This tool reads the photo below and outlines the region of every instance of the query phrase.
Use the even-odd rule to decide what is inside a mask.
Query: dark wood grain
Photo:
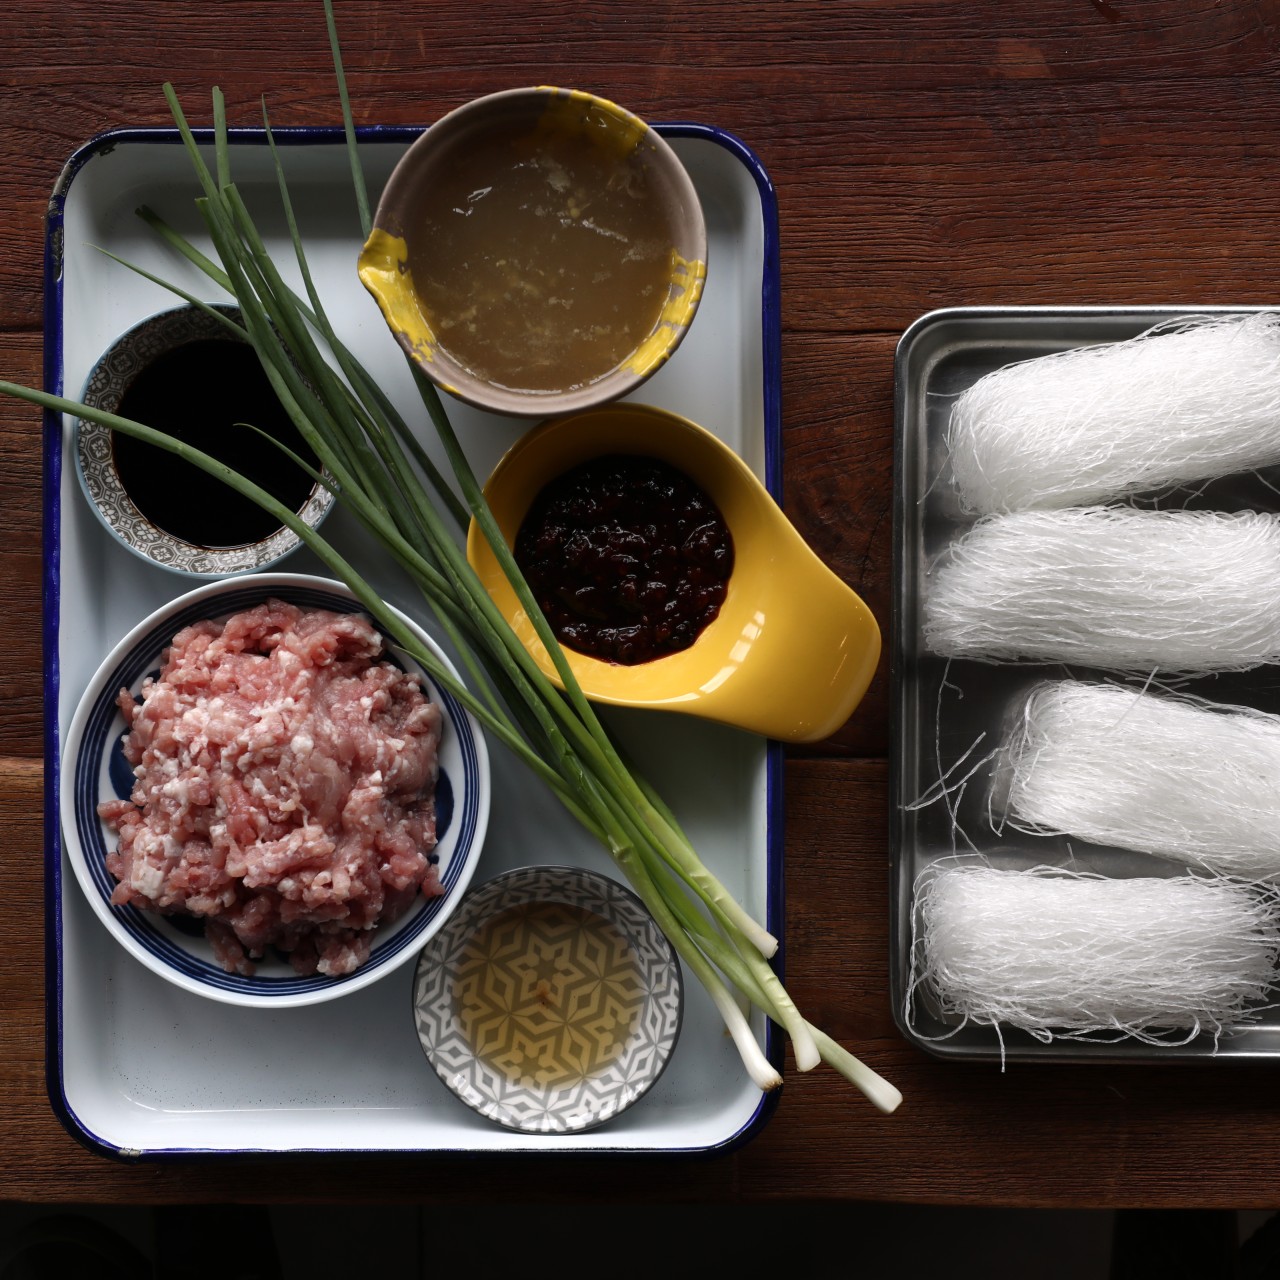
[[[785,228],[785,317],[789,328],[898,331],[924,309],[961,302],[1267,302],[1276,241],[1274,96],[1278,12],[1273,0],[1131,0],[1114,22],[1089,3],[755,3],[727,6],[707,0],[617,12],[603,5],[554,4],[517,18],[508,4],[337,5],[358,120],[423,124],[477,94],[522,83],[567,82],[589,86],[650,117],[709,120],[740,134],[758,151],[778,185]],[[291,0],[295,21],[263,23],[257,5],[228,0],[216,6],[106,4],[87,10],[14,0],[0,101],[13,163],[6,176],[17,234],[0,265],[0,310],[29,326],[38,322],[39,297],[31,287],[42,207],[63,157],[107,126],[169,123],[159,86],[168,77],[180,88],[195,120],[208,122],[208,88],[222,85],[234,120],[256,125],[263,91],[279,124],[337,121],[325,36],[314,4]]]
[[[891,587],[892,357],[898,334],[932,307],[985,303],[1265,303],[1275,300],[1280,252],[1280,2],[1267,0],[797,0],[660,0],[642,7],[554,0],[531,8],[502,0],[336,0],[356,114],[361,123],[425,123],[480,93],[526,83],[569,82],[613,97],[651,119],[711,121],[738,134],[761,156],[777,187],[782,219],[786,508],[812,546],[887,619]],[[132,1167],[86,1152],[63,1131],[45,1096],[43,1051],[39,415],[0,398],[0,581],[5,643],[0,652],[0,862],[11,901],[0,943],[6,989],[0,1020],[0,1197],[45,1201],[432,1200],[893,1199],[991,1205],[1280,1206],[1279,1133],[1271,1065],[1064,1068],[961,1066],[932,1058],[902,1041],[888,1005],[887,680],[883,667],[858,715],[828,742],[793,754],[787,771],[787,978],[803,1008],[891,1078],[907,1097],[897,1116],[880,1117],[832,1073],[789,1074],[777,1112],[760,1137],[735,1154],[699,1160],[620,1161],[246,1160]],[[43,213],[60,168],[77,146],[107,127],[169,123],[159,85],[173,79],[197,123],[208,123],[209,88],[223,86],[234,123],[257,124],[264,90],[277,124],[336,123],[338,115],[319,0],[223,0],[212,6],[148,0],[8,0],[0,30],[0,378],[39,381]]]
[[[877,679],[847,725],[823,744],[805,748],[805,753],[884,756],[888,741],[888,625],[892,570],[891,557],[893,450],[893,356],[897,336],[812,334],[788,332],[784,345],[784,509],[812,547],[867,602],[886,633]]]
[[[0,602],[0,636],[0,708],[0,755],[38,759],[42,753],[41,688],[41,426],[39,413],[22,403],[0,396]],[[26,385],[41,386],[41,344],[38,334],[0,330],[0,378]]]

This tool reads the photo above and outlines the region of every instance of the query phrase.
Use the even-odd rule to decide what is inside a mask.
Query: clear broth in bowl
[[[646,992],[632,945],[614,923],[586,908],[559,902],[531,902],[510,907],[482,923],[466,943],[458,968],[455,1001],[459,1022],[477,1057],[518,1085],[543,1089],[568,1088],[608,1067],[623,1051],[645,1004]]]
[[[511,390],[554,392],[588,385],[619,367],[655,329],[667,300],[673,265],[674,229],[659,217],[642,147],[626,155],[588,135],[548,130],[516,141],[480,143],[456,155],[426,197],[418,224],[407,238],[413,284],[439,346],[477,377]]]

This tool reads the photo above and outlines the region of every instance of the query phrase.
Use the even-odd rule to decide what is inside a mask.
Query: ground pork
[[[222,622],[204,621],[181,630],[165,653],[159,677],[145,681],[138,701],[125,689],[117,700],[128,726],[123,746],[136,778],[130,798],[100,804],[99,813],[120,835],[106,866],[118,882],[111,901],[165,914],[184,913],[204,919],[206,937],[226,970],[250,975],[269,947],[287,953],[297,973],[349,974],[367,960],[375,928],[402,913],[418,896],[443,893],[436,871],[434,798],[441,713],[415,677],[382,660],[380,635],[364,616],[308,610],[274,599]]]

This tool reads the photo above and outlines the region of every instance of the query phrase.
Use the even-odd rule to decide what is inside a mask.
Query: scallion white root
[[[863,1093],[876,1108],[886,1114],[891,1114],[902,1104],[903,1096],[898,1089],[851,1054],[825,1033],[816,1028],[810,1028],[823,1059]]]

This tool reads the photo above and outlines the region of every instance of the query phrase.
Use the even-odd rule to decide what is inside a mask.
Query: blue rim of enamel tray
[[[60,823],[59,665],[62,415],[43,413],[43,550],[42,629],[44,664],[46,1083],[52,1107],[72,1137],[99,1154],[137,1161],[199,1161],[247,1153],[203,1148],[126,1149],[92,1132],[76,1114],[65,1092],[63,1071],[62,854]],[[777,502],[782,502],[780,271],[777,199],[771,179],[755,153],[735,135],[706,124],[679,122],[652,125],[666,139],[699,139],[721,146],[745,167],[758,189],[763,226],[763,263],[761,294],[765,485]],[[64,394],[62,258],[65,202],[75,177],[89,160],[123,143],[182,145],[178,131],[172,128],[115,129],[89,140],[70,157],[58,178],[48,206],[44,258],[44,386],[51,394]],[[421,1154],[519,1158],[628,1157],[725,1154],[754,1137],[773,1113],[780,1096],[776,1090],[763,1096],[750,1118],[731,1136],[712,1146],[482,1152],[473,1149],[423,1148]],[[784,971],[782,850],[783,846],[783,756],[780,744],[769,742],[766,763],[767,860],[766,925],[780,942],[773,966],[781,977]],[[274,129],[274,141],[281,146],[336,145],[345,139],[341,127]],[[355,130],[360,143],[412,143],[424,130],[416,126],[371,126]],[[292,1147],[281,1151],[254,1149],[253,1155],[414,1155],[414,1150]],[[264,129],[233,129],[227,134],[232,145],[267,145]],[[783,1056],[781,1037],[768,1022],[764,1048],[771,1062],[781,1070]],[[213,145],[212,129],[193,129],[197,143]]]

